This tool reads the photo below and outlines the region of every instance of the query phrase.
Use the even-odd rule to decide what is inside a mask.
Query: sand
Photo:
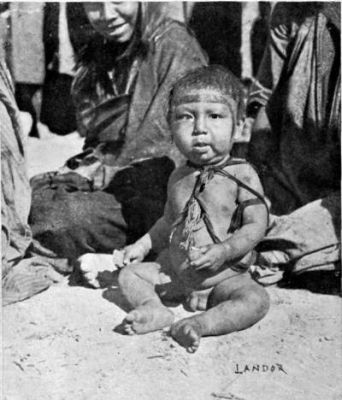
[[[341,314],[341,298],[336,295],[317,294],[303,289],[270,288],[271,308],[265,319],[246,331],[215,338],[203,338],[196,354],[189,354],[164,332],[157,332],[136,336],[125,336],[113,331],[125,315],[124,304],[115,281],[110,287],[96,290],[79,286],[70,286],[67,280],[26,301],[5,307],[3,311],[3,392],[5,400],[63,400],[113,399],[128,400],[201,400],[217,399],[248,400],[317,400],[342,399]],[[173,309],[178,319],[190,315],[179,306]]]

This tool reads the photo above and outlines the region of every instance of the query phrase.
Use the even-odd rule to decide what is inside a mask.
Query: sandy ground
[[[5,400],[53,400],[86,400],[90,399],[151,400],[167,399],[174,400],[226,399],[239,400],[323,400],[342,399],[341,316],[341,300],[338,296],[313,293],[306,290],[273,288],[269,289],[272,301],[271,311],[259,324],[245,331],[217,338],[204,338],[197,353],[189,354],[169,337],[161,332],[138,336],[124,336],[113,331],[125,315],[123,302],[115,283],[108,288],[95,290],[79,286],[70,286],[66,281],[27,301],[6,307],[3,311],[4,322],[3,333],[3,356],[4,370],[3,392]],[[177,318],[185,317],[188,313],[180,306],[174,309]],[[255,364],[260,364],[260,371],[251,371]]]
[[[311,290],[273,287],[268,289],[271,297],[271,310],[260,323],[245,331],[216,338],[204,338],[197,353],[189,354],[164,333],[158,332],[140,336],[124,336],[114,331],[125,315],[125,306],[117,287],[115,276],[110,286],[96,290],[80,286],[67,279],[44,292],[26,301],[5,307],[3,311],[3,377],[2,392],[4,400],[93,400],[160,400],[207,400],[214,399],[249,400],[342,400],[342,302],[335,289],[325,290],[332,294],[317,293],[317,285],[310,285]],[[55,138],[50,136],[41,141],[32,138],[28,151],[30,175],[57,167],[69,156],[78,152],[82,144],[81,139],[75,134],[69,138]],[[180,305],[174,309],[177,319],[189,315]]]

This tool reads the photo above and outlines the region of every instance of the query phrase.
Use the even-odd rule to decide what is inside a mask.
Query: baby
[[[268,224],[268,211],[259,179],[254,169],[245,161],[230,156],[235,131],[242,113],[242,91],[239,81],[229,72],[220,66],[208,66],[191,72],[176,83],[170,95],[169,123],[175,144],[187,160],[186,164],[176,169],[171,176],[168,185],[168,197],[164,214],[148,232],[135,243],[124,248],[124,263],[126,267],[121,270],[119,277],[120,288],[132,308],[122,323],[124,330],[129,334],[141,334],[171,326],[170,332],[173,338],[190,352],[196,351],[202,336],[221,335],[248,328],[264,317],[269,307],[268,292],[251,278],[248,270],[253,260],[253,249],[263,237]],[[174,315],[161,301],[183,301],[188,309],[205,311],[174,323]],[[160,254],[156,262],[142,262],[152,249]]]

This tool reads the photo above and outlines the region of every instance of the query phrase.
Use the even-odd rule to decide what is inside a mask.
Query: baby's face
[[[214,165],[222,163],[229,158],[232,145],[232,139],[234,128],[234,122],[231,108],[224,99],[223,95],[214,90],[201,89],[191,92],[182,97],[182,101],[171,106],[170,124],[175,143],[184,156],[197,165]]]

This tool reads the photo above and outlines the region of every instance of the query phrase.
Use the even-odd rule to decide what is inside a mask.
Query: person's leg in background
[[[31,129],[28,136],[35,137],[39,137],[39,134],[37,126],[38,120],[38,111],[34,104],[34,97],[40,88],[40,86],[34,84],[16,83],[16,91],[15,95],[17,104],[18,104],[18,108],[22,111],[28,112],[32,117],[33,121]]]

